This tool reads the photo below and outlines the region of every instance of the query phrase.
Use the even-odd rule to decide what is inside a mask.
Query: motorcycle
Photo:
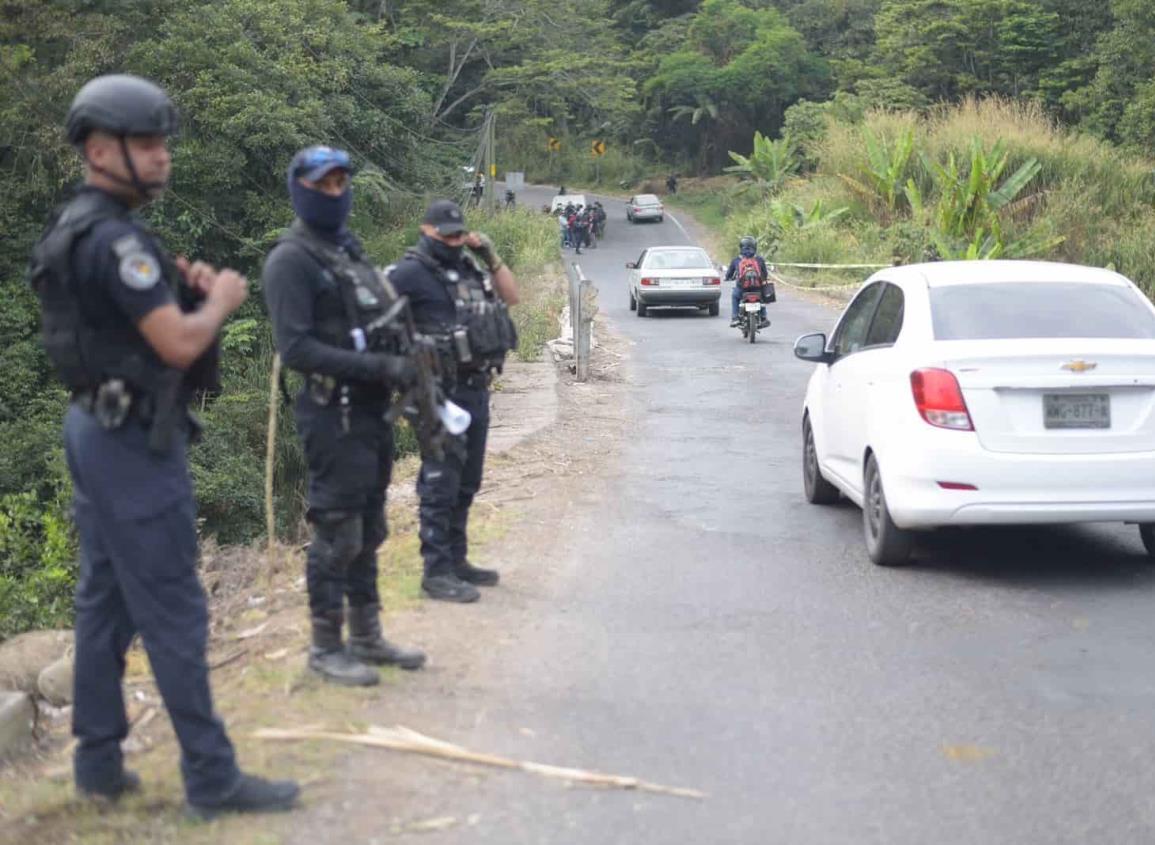
[[[762,328],[762,321],[761,314],[763,307],[763,302],[761,286],[756,286],[744,291],[739,302],[739,320],[738,327],[743,338],[748,340],[751,344],[755,343],[757,334]]]

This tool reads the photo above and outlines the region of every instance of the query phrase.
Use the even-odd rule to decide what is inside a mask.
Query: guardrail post
[[[569,275],[569,291],[575,378],[579,382],[586,382],[589,377],[593,317],[596,311],[592,294],[597,292],[593,284],[584,274],[579,264],[571,262],[572,271]]]

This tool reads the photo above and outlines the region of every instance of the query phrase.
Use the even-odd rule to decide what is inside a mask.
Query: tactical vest
[[[63,383],[74,392],[91,390],[112,379],[122,379],[138,392],[154,395],[172,374],[143,339],[128,329],[127,324],[117,326],[97,325],[83,313],[83,304],[77,292],[72,256],[76,242],[101,221],[111,219],[130,220],[130,213],[112,198],[99,191],[84,191],[62,207],[34,249],[29,270],[29,278],[41,304],[42,338],[47,353]],[[175,286],[171,261],[165,261],[165,282]]]
[[[465,258],[472,266],[473,272],[463,274],[453,269],[444,267],[432,257],[419,250],[411,249],[405,255],[420,262],[444,284],[456,305],[458,324],[449,334],[458,367],[467,372],[501,371],[507,354],[518,347],[518,335],[506,305],[497,295],[489,275],[480,269],[469,255]]]
[[[398,350],[382,345],[389,339],[378,334],[376,328],[382,325],[386,316],[398,303],[399,297],[392,285],[365,257],[359,248],[343,248],[321,238],[298,220],[281,237],[280,242],[297,244],[320,265],[324,274],[337,288],[342,306],[337,312],[323,315],[316,325],[317,336],[323,342],[333,346],[360,351],[370,350],[398,354]]]

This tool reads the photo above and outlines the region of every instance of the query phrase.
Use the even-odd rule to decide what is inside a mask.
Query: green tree
[[[718,168],[726,151],[746,149],[755,130],[774,136],[781,127],[785,110],[800,98],[820,98],[829,92],[829,71],[824,61],[807,50],[805,41],[778,10],[742,0],[706,0],[688,24],[685,41],[679,49],[662,54],[651,77],[642,86],[649,110],[651,136],[671,154],[696,161],[702,171]],[[709,102],[718,115],[709,123],[680,120]]]

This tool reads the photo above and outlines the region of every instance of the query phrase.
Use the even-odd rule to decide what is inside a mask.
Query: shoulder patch
[[[119,265],[119,275],[122,282],[131,289],[142,291],[150,289],[155,286],[161,277],[161,271],[159,263],[153,255],[142,249],[122,255]]]

